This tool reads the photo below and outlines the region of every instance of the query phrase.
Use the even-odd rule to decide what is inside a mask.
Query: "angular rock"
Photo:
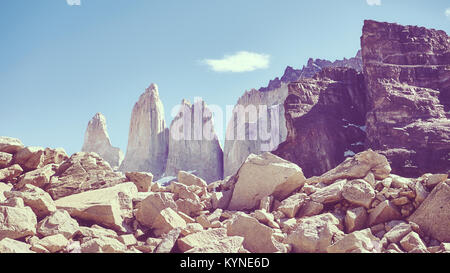
[[[418,209],[407,219],[419,225],[421,229],[427,234],[440,241],[445,242],[450,241],[450,220],[450,182],[447,181],[442,183],[435,187]]]
[[[335,241],[342,237],[344,234],[338,227],[340,220],[330,213],[314,216],[301,219],[284,241],[284,242],[293,246],[293,252],[298,253],[326,253],[328,246],[332,245]]]
[[[34,170],[43,166],[44,160],[44,153],[45,149],[41,147],[37,147],[31,146],[30,147],[26,147],[18,151],[14,156],[14,161],[15,163],[20,165],[25,171],[29,171]]]
[[[384,236],[390,243],[399,243],[402,239],[404,237],[412,231],[412,229],[410,225],[405,223],[401,223],[395,226],[387,232]]]
[[[215,209],[219,208],[222,209],[226,209],[228,206],[232,196],[232,190],[228,190],[228,191],[217,192],[213,192],[211,195],[212,208]]]
[[[182,229],[186,227],[186,223],[184,219],[175,212],[172,208],[168,207],[160,211],[158,215],[155,219],[152,224],[152,226],[154,229],[154,234],[157,236],[167,233],[174,229],[178,228]]]
[[[113,167],[119,167],[123,160],[124,156],[122,152],[119,148],[112,146],[107,130],[106,119],[104,115],[98,112],[89,122],[85,133],[84,142],[81,152],[92,152],[96,153],[105,160]]]
[[[137,187],[139,192],[146,192],[150,191],[152,184],[153,179],[153,175],[151,173],[145,172],[127,172],[125,174],[127,178],[128,179],[133,182],[134,182]]]
[[[29,184],[24,187],[21,191],[12,191],[4,193],[5,197],[10,198],[18,197],[23,199],[25,205],[30,207],[38,218],[42,218],[49,215],[56,210],[55,202],[52,199],[49,194],[40,188]]]
[[[425,251],[423,252],[427,252],[427,248],[418,234],[414,232],[411,232],[403,238],[400,242],[400,244],[405,251],[410,252],[414,250],[415,249],[419,249]]]
[[[0,169],[6,168],[7,167],[12,163],[13,155],[8,153],[2,152],[0,152]]]
[[[397,220],[401,218],[401,215],[397,207],[390,202],[391,201],[385,200],[387,201],[382,202],[377,206],[375,208],[369,215],[369,226],[372,226],[381,223],[393,220]]]
[[[164,172],[166,166],[168,151],[169,131],[166,126],[164,118],[164,108],[159,96],[158,88],[156,84],[151,84],[141,96],[133,108],[130,122],[130,126],[126,156],[119,169],[125,172],[151,172],[155,179],[159,179]]]
[[[282,252],[282,253],[287,251],[286,247],[282,244],[276,241],[273,236],[274,230],[267,226],[260,223],[254,218],[244,214],[239,214],[229,227],[228,225],[227,234],[229,236],[240,236],[244,238],[243,244],[244,248],[248,250],[253,253],[267,253]]]
[[[31,235],[36,235],[36,227],[37,221],[36,217],[31,208],[27,207],[12,207],[0,206],[0,240],[7,238],[16,239]]]
[[[161,242],[157,247],[155,250],[155,253],[170,253],[174,247],[181,233],[181,228],[175,228],[168,232],[164,237]]]
[[[448,174],[433,174],[435,175],[431,175],[426,181],[426,183],[427,187],[432,188],[439,184],[439,183],[443,182],[448,179]]]
[[[10,181],[19,176],[23,171],[23,170],[20,165],[16,164],[13,165],[9,167],[0,170],[0,181],[4,181],[6,182]]]
[[[65,161],[69,158],[66,152],[63,148],[58,148],[54,149],[50,148],[45,148],[44,153],[44,157],[43,166],[51,164],[56,164],[58,165]]]
[[[7,184],[0,182],[0,202],[4,202],[6,199],[4,195],[4,192],[11,191],[12,187],[12,185]]]
[[[370,229],[364,229],[366,230],[356,231],[344,236],[343,238],[327,248],[327,253],[380,253],[382,247],[380,241],[377,237],[373,236]]]
[[[178,182],[187,186],[196,185],[196,186],[205,187],[207,186],[207,184],[203,179],[192,174],[184,171],[179,171],[177,175],[178,179]]]
[[[19,189],[23,188],[25,185],[30,184],[41,188],[45,188],[50,183],[51,179],[51,177],[55,174],[57,169],[57,165],[50,164],[43,167],[26,173],[22,176],[20,178],[18,182],[15,187]]]
[[[82,244],[81,245],[81,252],[84,253],[125,253],[127,249],[126,246],[116,239],[108,237],[103,237],[99,238],[95,238],[88,240]]]
[[[169,149],[165,174],[169,176],[176,176],[180,170],[195,170],[196,175],[202,178],[209,183],[223,179],[223,152],[214,128],[212,113],[204,101],[199,100],[192,104],[183,99],[178,113],[174,118],[170,126]]]
[[[119,236],[119,241],[123,243],[124,245],[128,247],[129,246],[136,245],[137,243],[137,241],[133,234],[126,234],[124,235]]]
[[[15,138],[0,136],[0,152],[6,152],[4,153],[14,154],[16,153],[24,147],[24,146],[20,140]]]
[[[88,191],[110,187],[125,182],[126,178],[123,174],[114,172],[107,162],[94,153],[87,153],[81,152],[72,155],[68,160],[61,164],[56,173],[57,179],[52,181],[47,190],[54,200],[67,196]]]
[[[173,194],[169,193],[152,193],[145,199],[141,202],[139,207],[136,213],[136,219],[143,225],[147,227],[152,228],[155,220],[158,216],[161,211],[166,208],[171,208],[176,211],[178,207],[173,199]]]
[[[347,183],[347,180],[340,180],[326,187],[322,188],[318,190],[310,196],[313,201],[324,204],[333,203],[334,203],[338,202],[342,200],[342,195],[344,187]]]
[[[371,185],[367,182],[361,179],[356,179],[358,180],[353,180],[346,183],[343,189],[342,196],[348,201],[356,205],[362,206],[369,209],[373,199],[375,198],[375,191]]]
[[[39,240],[39,244],[47,249],[49,252],[54,253],[63,250],[69,243],[69,241],[61,234],[58,234],[54,235],[48,236]]]
[[[363,229],[367,224],[368,214],[364,207],[358,207],[356,208],[347,210],[346,212],[345,221],[346,233],[351,233],[355,231]]]
[[[282,212],[289,218],[294,218],[301,206],[305,204],[308,195],[301,193],[297,194],[295,194],[282,201],[280,205],[279,205],[277,209]]]
[[[56,203],[57,208],[67,210],[71,216],[82,220],[89,221],[120,231],[124,231],[123,222],[125,218],[131,218],[133,209],[132,202],[134,196],[137,195],[137,189],[133,182],[119,184],[113,187],[84,192],[68,196],[57,200]]]
[[[37,233],[43,236],[49,236],[58,234],[62,234],[65,238],[70,239],[77,233],[81,230],[78,223],[75,219],[71,218],[68,212],[64,210],[57,210],[48,216],[39,222],[37,226]]]
[[[301,168],[294,164],[284,160],[270,153],[265,153],[259,156],[253,154],[249,156],[236,175],[237,179],[228,209],[235,210],[252,209],[259,205],[260,200],[267,196],[273,195],[274,197],[282,200],[296,189],[301,187],[305,181]]]
[[[301,207],[297,215],[299,218],[312,216],[320,214],[323,210],[324,209],[324,205],[321,203],[310,200],[308,201],[306,201],[304,205]]]
[[[237,253],[242,246],[244,239],[243,237],[235,236],[228,237],[226,228],[219,228],[217,229],[212,229],[204,231],[197,232],[177,240],[178,247],[182,252],[186,252],[190,250],[194,250],[191,252],[202,252],[229,253]]]
[[[0,240],[0,253],[35,253],[29,249],[31,246],[27,244],[20,241],[15,240],[8,238],[4,238]]]

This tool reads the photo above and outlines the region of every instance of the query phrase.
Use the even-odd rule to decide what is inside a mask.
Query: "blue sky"
[[[158,84],[161,98],[165,107],[167,122],[171,121],[170,110],[184,98],[193,101],[194,97],[202,97],[208,104],[233,105],[245,90],[266,85],[269,80],[281,75],[287,65],[299,68],[305,64],[309,57],[333,60],[354,56],[360,46],[361,31],[364,18],[441,29],[450,34],[450,2],[446,0],[423,1],[419,0],[317,0],[313,1],[291,0],[168,0],[160,1],[138,0],[81,0],[80,4],[69,5],[65,0],[3,0],[0,6],[0,135],[20,138],[26,145],[64,147],[69,154],[80,151],[87,123],[96,112],[102,112],[107,118],[109,132],[113,145],[126,149],[131,111],[140,94],[153,82]],[[233,69],[234,61],[217,61],[227,56],[237,55],[256,64],[242,69]]]

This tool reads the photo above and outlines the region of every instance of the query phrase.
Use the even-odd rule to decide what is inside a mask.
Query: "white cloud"
[[[220,59],[207,59],[202,62],[206,63],[213,71],[220,72],[248,72],[253,71],[259,69],[264,69],[269,67],[270,57],[269,55],[250,52],[245,51],[241,51],[231,55],[227,55]]]
[[[367,4],[371,6],[380,6],[381,4],[381,0],[366,0]]]
[[[449,19],[450,19],[450,8],[447,8],[445,12],[446,17]]]
[[[71,6],[80,6],[81,4],[81,0],[66,0],[67,4]]]

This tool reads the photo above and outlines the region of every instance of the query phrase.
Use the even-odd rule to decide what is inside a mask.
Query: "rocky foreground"
[[[250,155],[234,176],[209,184],[190,173],[179,171],[177,180],[166,187],[153,182],[153,174],[142,172],[116,173],[106,161],[94,153],[76,153],[69,158],[63,150],[37,147],[24,147],[20,140],[0,136],[0,253],[81,253],[117,252],[122,253],[166,253],[170,252],[203,253],[209,252],[224,253],[264,253],[281,252],[310,253],[314,252],[431,253],[450,252],[450,181],[447,174],[425,174],[415,179],[401,177],[390,173],[391,168],[385,156],[369,150],[357,154],[321,176],[306,179],[300,167],[270,153]]]

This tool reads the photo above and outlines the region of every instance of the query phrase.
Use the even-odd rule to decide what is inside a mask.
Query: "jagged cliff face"
[[[364,82],[361,73],[349,68],[326,68],[312,79],[306,79],[289,84],[289,94],[284,103],[288,134],[286,142],[282,143],[274,153],[301,166],[306,176],[319,175],[336,166],[348,156],[352,156],[364,149],[365,134],[363,125],[365,120],[366,104]]]
[[[89,122],[85,134],[84,143],[81,152],[95,152],[108,162],[112,168],[119,167],[124,157],[122,151],[118,148],[112,146],[107,130],[106,119],[103,114],[97,113]]]
[[[165,169],[168,151],[168,130],[165,123],[164,116],[164,108],[159,96],[157,84],[152,84],[140,97],[133,109],[131,118],[127,151],[125,158],[120,168],[121,171],[144,171],[151,172],[157,178],[163,174]]]
[[[391,163],[394,173],[410,177],[436,171],[449,172],[450,168],[450,66],[450,40],[445,32],[413,26],[407,26],[369,21],[365,21],[361,40],[365,79],[368,89],[369,104],[370,108],[367,115],[367,134],[368,146],[378,150],[385,154]]]
[[[321,71],[322,69],[330,67],[342,67],[351,68],[359,72],[363,71],[362,70],[362,62],[361,51],[358,51],[355,57],[348,59],[337,60],[333,62],[327,60],[319,59],[314,59],[310,58],[305,66],[301,69],[295,69],[289,66],[286,69],[282,77],[280,78],[276,78],[270,81],[268,86],[260,88],[259,91],[264,92],[274,90],[281,87],[283,84],[287,84],[300,80],[300,79],[311,78],[317,73]]]
[[[445,32],[416,27],[370,21],[365,21],[361,40],[363,64],[363,73],[357,73],[354,69],[326,68],[312,79],[304,79],[289,85],[289,95],[284,103],[288,133],[287,141],[277,149],[276,154],[301,166],[306,176],[318,175],[334,167],[348,157],[368,147],[386,155],[395,174],[410,177],[419,176],[428,172],[441,172],[445,173],[450,171],[450,122],[449,118],[450,76],[450,46],[449,38]]]
[[[212,113],[206,105],[204,101],[196,101],[193,105],[184,99],[180,106],[180,111],[172,122],[170,127],[169,150],[165,175],[170,176],[177,176],[179,171],[192,171],[207,182],[214,182],[223,178],[223,152],[216,134],[212,117]]]
[[[239,124],[236,116],[228,123],[224,154],[224,176],[233,175],[250,154],[259,154],[263,152],[276,150],[279,144],[286,141],[287,133],[285,114],[285,101],[288,94],[288,84],[301,79],[310,78],[323,69],[329,67],[345,67],[352,68],[358,71],[362,71],[362,62],[360,50],[356,56],[349,59],[337,60],[333,62],[327,60],[315,59],[309,59],[307,65],[298,70],[288,66],[281,78],[276,78],[270,81],[268,86],[256,90],[254,89],[245,93],[238,101],[234,109],[235,112],[239,106],[245,108],[255,105],[258,111],[256,120],[249,120],[250,116],[245,117],[245,138],[241,139],[237,137]],[[263,131],[256,140],[252,140],[251,136],[255,130],[259,132],[259,130]],[[259,118],[260,115],[267,117],[267,125],[264,119]],[[260,105],[267,106],[267,109],[259,109]]]

